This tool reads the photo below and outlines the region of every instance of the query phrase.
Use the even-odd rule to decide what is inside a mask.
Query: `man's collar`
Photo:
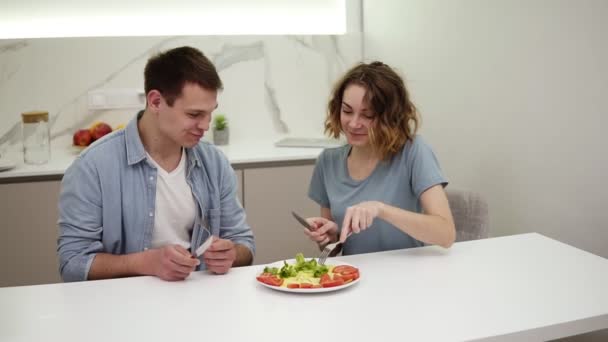
[[[125,138],[127,158],[128,165],[136,164],[147,158],[146,157],[146,152],[141,139],[138,128],[138,120],[143,116],[143,111],[140,111],[135,118],[132,119],[125,128]],[[201,166],[202,162],[198,154],[194,152],[194,148],[185,148],[187,158],[190,166]]]
[[[140,162],[146,158],[146,154],[138,129],[138,120],[144,112],[142,110],[136,117],[131,120],[125,128],[125,134],[126,152],[128,165],[132,165]]]

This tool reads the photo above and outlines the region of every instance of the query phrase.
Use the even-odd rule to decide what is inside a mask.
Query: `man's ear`
[[[157,90],[153,89],[154,90],[150,90],[146,96],[147,101],[148,105],[149,108],[156,111],[158,110],[160,106],[162,101],[162,97],[161,93]]]

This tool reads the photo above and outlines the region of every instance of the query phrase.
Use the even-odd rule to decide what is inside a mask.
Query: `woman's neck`
[[[376,155],[371,148],[353,146],[350,152],[350,154],[347,160],[347,166],[350,177],[355,180],[360,181],[364,180],[372,174],[378,164],[379,159]]]
[[[379,158],[370,145],[360,147],[362,146],[352,146],[350,153],[350,157],[354,160],[365,163],[370,162],[378,162]]]

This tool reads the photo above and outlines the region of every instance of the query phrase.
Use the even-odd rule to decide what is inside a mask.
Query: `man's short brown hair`
[[[169,106],[172,106],[175,100],[181,95],[183,87],[187,83],[193,83],[198,85],[205,89],[212,90],[221,90],[223,86],[215,67],[207,57],[200,50],[187,46],[172,49],[158,54],[149,59],[144,70],[145,88],[146,94],[155,89],[159,91]]]

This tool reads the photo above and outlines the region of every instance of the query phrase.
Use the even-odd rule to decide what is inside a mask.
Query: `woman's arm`
[[[445,248],[449,248],[454,243],[456,235],[454,222],[445,191],[441,185],[436,185],[423,192],[420,197],[420,201],[423,209],[423,213],[416,213],[388,205],[382,205],[378,217],[383,220],[388,222],[420,241],[441,246]]]
[[[333,221],[333,219],[331,215],[331,208],[321,207],[321,217],[322,217],[328,220]]]
[[[418,240],[429,244],[433,244],[448,248],[454,243],[456,234],[454,222],[445,191],[441,185],[435,185],[422,193],[420,197],[423,213],[416,213],[376,201],[364,202],[348,208],[345,214],[340,240],[344,241],[351,231],[357,233],[370,226],[375,218],[379,218],[393,225]]]

